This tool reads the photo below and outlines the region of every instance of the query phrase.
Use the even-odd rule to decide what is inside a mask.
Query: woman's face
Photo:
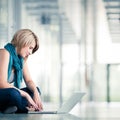
[[[21,49],[18,53],[21,57],[26,58],[30,55],[32,54],[33,49],[34,49],[36,44],[34,40],[31,44],[22,48]]]

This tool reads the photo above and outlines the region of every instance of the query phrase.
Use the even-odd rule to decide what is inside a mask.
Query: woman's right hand
[[[38,107],[33,100],[30,95],[26,92],[22,90],[20,90],[21,95],[27,99],[28,101],[28,105],[27,109],[30,110],[32,107],[32,111],[33,110],[37,111],[39,108]]]

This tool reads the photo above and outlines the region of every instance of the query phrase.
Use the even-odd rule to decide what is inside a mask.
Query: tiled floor
[[[86,120],[86,119],[89,120],[115,120],[119,119],[120,120],[120,103],[108,103],[110,104],[106,103],[87,103],[89,104],[83,104],[81,107],[77,107],[72,110],[71,113],[78,117]]]
[[[120,103],[114,103],[110,104],[102,103],[91,103],[87,104],[79,105],[79,104],[74,107],[74,109],[69,113],[71,114],[0,114],[0,120],[15,120],[13,119],[18,120],[120,120]]]

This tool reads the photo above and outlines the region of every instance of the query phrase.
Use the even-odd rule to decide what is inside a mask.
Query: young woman
[[[39,47],[39,44],[37,36],[31,30],[27,29],[22,29],[18,31],[17,31],[13,37],[11,43],[7,43],[4,47],[4,49],[0,49],[0,111],[4,113],[26,113],[30,110],[33,109],[31,110],[39,111],[43,109],[42,106],[42,104],[40,96],[40,92],[38,88],[35,85],[33,81],[29,72],[27,64],[27,60],[29,56],[37,51]],[[20,84],[23,78],[24,82],[25,80],[26,88],[24,88],[20,89]]]

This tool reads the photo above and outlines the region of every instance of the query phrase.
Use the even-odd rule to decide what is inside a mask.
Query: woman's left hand
[[[33,99],[36,104],[38,107],[38,111],[44,110],[43,109],[43,107],[40,95],[37,91],[36,93],[34,93]]]

